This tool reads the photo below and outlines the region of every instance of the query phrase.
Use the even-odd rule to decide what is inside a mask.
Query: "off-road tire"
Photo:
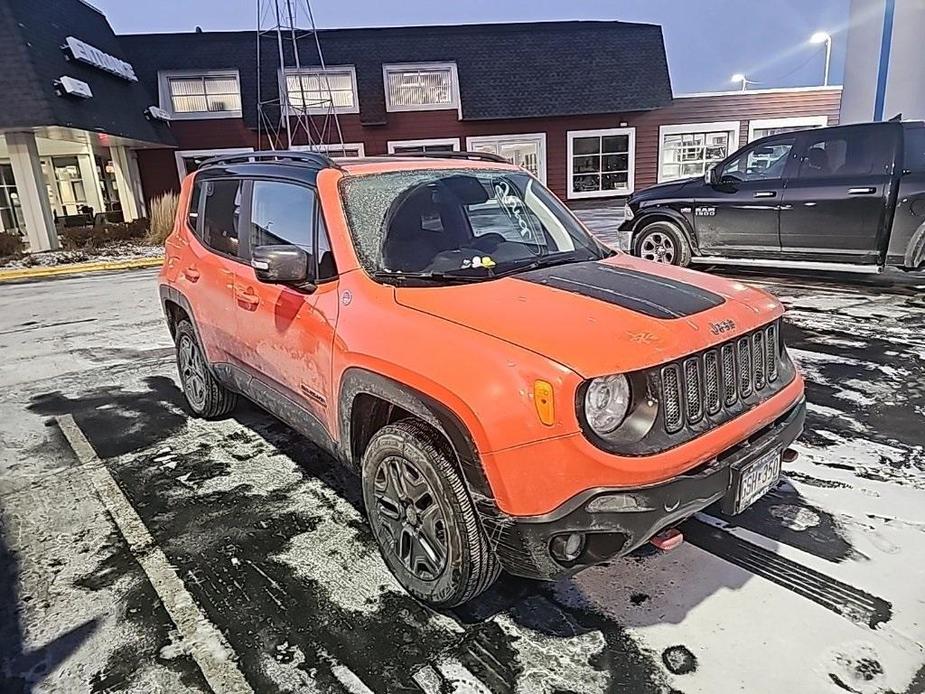
[[[644,248],[647,242],[661,235],[669,240],[673,248],[670,264],[685,267],[689,266],[691,259],[691,247],[684,232],[675,224],[669,221],[659,220],[650,223],[643,227],[636,236],[633,249],[636,256],[645,257]],[[670,262],[665,259],[658,262]]]
[[[175,334],[178,372],[183,392],[190,410],[195,416],[210,419],[218,418],[226,415],[234,409],[237,403],[237,394],[225,387],[216,380],[209,367],[192,325],[188,320],[181,320],[177,323]],[[191,379],[190,366],[184,363],[184,351],[189,346],[198,360],[200,371],[197,375],[201,385]]]
[[[483,531],[476,511],[446,440],[431,428],[418,420],[410,418],[385,426],[374,435],[362,457],[362,483],[364,502],[371,527],[385,562],[400,584],[414,597],[437,608],[450,608],[467,602],[487,589],[497,578],[500,572],[500,564]],[[406,462],[423,477],[445,517],[446,556],[442,571],[431,581],[414,574],[402,560],[382,514],[381,487],[377,493],[377,472],[397,460]]]

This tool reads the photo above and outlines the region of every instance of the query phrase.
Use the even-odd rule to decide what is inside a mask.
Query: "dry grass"
[[[150,207],[150,226],[147,239],[151,244],[163,244],[173,228],[178,204],[178,195],[172,191],[152,199]]]

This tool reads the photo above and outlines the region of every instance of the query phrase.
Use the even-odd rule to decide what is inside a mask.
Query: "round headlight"
[[[630,390],[628,381],[623,374],[594,378],[589,385],[585,395],[585,417],[588,424],[595,433],[602,436],[612,433],[624,420],[630,405]]]

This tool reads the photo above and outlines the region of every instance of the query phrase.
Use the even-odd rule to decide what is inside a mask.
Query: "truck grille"
[[[781,354],[779,339],[779,321],[758,330],[661,368],[660,379],[663,422],[667,433],[675,434],[685,426],[699,424],[705,417],[722,418],[724,411],[768,390],[779,379]]]

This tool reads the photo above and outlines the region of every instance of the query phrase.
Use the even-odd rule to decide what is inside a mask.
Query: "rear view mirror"
[[[292,245],[267,245],[253,248],[251,264],[259,281],[266,283],[314,283],[313,263],[311,261],[311,254],[300,248]]]

